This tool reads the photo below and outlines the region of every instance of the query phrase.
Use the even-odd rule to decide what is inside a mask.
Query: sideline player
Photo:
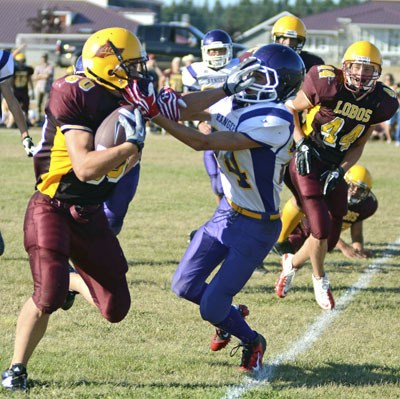
[[[224,31],[220,29],[215,29],[206,33],[201,43],[202,61],[193,63],[182,69],[182,79],[186,91],[200,91],[222,86],[231,69],[239,63],[239,59],[233,57],[231,37]],[[214,150],[206,150],[203,155],[204,165],[210,180],[212,190],[216,197],[217,205],[223,195],[219,166],[214,155]],[[210,134],[212,130],[211,126],[205,121],[199,121],[197,127],[203,134]]]
[[[299,267],[310,258],[313,270],[312,277],[316,301],[321,308],[326,310],[333,309],[335,305],[328,278],[324,268],[324,261],[327,251],[335,247],[340,235],[343,216],[347,214],[347,184],[343,178],[345,174],[359,159],[375,125],[390,118],[398,109],[398,102],[395,93],[378,81],[381,74],[382,59],[379,50],[369,41],[360,41],[352,44],[345,52],[342,63],[342,70],[330,65],[313,66],[307,74],[302,87],[295,99],[286,104],[295,114],[295,129],[296,153],[289,165],[289,169],[291,181],[289,187],[310,223],[311,234],[296,254],[284,254],[282,258],[282,273],[276,285],[278,296],[285,296],[291,286],[291,278]],[[306,122],[301,126],[297,113],[307,110]]]
[[[266,344],[265,338],[249,326],[238,310],[232,304],[233,297],[244,287],[257,266],[272,248],[282,227],[279,216],[279,196],[282,186],[283,171],[291,157],[293,117],[284,104],[287,99],[293,97],[301,86],[305,72],[304,64],[298,54],[288,47],[276,43],[259,48],[253,55],[259,64],[252,74],[255,81],[249,88],[210,107],[210,114],[206,117],[217,130],[210,134],[204,134],[159,116],[153,117],[153,121],[179,140],[198,151],[211,150],[217,151],[224,194],[212,218],[197,230],[184,255],[173,277],[172,290],[179,296],[198,305],[201,317],[216,327],[240,339],[239,346],[243,348],[240,370],[246,372],[255,372],[261,370]],[[210,281],[206,282],[212,273],[221,264],[220,268]]]

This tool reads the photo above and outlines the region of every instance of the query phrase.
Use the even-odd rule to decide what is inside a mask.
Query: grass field
[[[52,315],[47,333],[31,359],[28,370],[31,383],[30,398],[86,399],[107,398],[214,399],[225,398],[345,399],[400,398],[400,189],[399,180],[400,148],[378,142],[368,142],[362,161],[370,170],[374,178],[374,190],[381,204],[377,214],[364,223],[366,246],[374,251],[375,257],[367,261],[350,261],[335,251],[326,258],[326,267],[338,305],[336,311],[325,313],[315,304],[309,264],[297,274],[293,289],[284,300],[277,298],[273,288],[280,269],[278,256],[270,254],[264,262],[265,272],[256,272],[234,302],[247,304],[250,309],[249,324],[267,337],[268,347],[264,360],[265,368],[258,380],[245,377],[236,371],[240,360],[240,351],[233,357],[228,356],[237,339],[224,351],[212,353],[208,346],[213,327],[201,320],[196,306],[178,298],[169,290],[171,277],[186,247],[188,233],[211,217],[215,204],[202,163],[202,155],[182,145],[169,136],[148,136],[143,158],[141,179],[136,197],[130,207],[120,239],[129,263],[128,279],[132,297],[132,309],[123,322],[112,325],[103,320],[97,311],[78,296],[72,309],[66,312],[61,310]],[[26,205],[34,186],[32,160],[27,158],[20,144],[17,130],[0,131],[0,161],[0,227],[6,242],[6,251],[0,259],[1,272],[0,287],[0,368],[7,369],[12,353],[16,319],[21,306],[32,292],[32,281],[23,242],[22,224]],[[40,132],[33,128],[32,133],[37,143]],[[10,397],[10,393],[0,389],[0,397]],[[28,396],[13,393],[12,398]],[[289,195],[284,189],[283,199]]]

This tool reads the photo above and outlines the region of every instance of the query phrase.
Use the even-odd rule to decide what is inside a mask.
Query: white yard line
[[[254,378],[247,378],[242,384],[231,387],[223,397],[222,399],[238,399],[247,392],[256,388],[263,384],[267,383],[273,379],[276,367],[285,362],[294,361],[298,355],[308,350],[327,328],[341,313],[361,290],[368,287],[373,276],[380,270],[382,265],[392,256],[391,252],[396,249],[400,242],[400,236],[394,244],[389,244],[382,258],[378,259],[372,264],[361,274],[359,279],[336,301],[336,305],[334,311],[326,311],[320,316],[316,320],[307,330],[303,336],[296,342],[294,342],[289,350],[276,356],[268,361],[268,363],[260,373]]]

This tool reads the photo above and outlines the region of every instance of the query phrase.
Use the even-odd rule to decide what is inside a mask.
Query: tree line
[[[237,4],[224,6],[217,0],[211,9],[208,0],[204,0],[203,6],[198,6],[194,5],[192,0],[178,0],[173,2],[170,6],[163,6],[161,11],[160,22],[177,21],[186,20],[199,29],[204,32],[217,28],[222,29],[229,33],[233,38],[238,35],[272,17],[280,12],[287,11],[301,18],[313,14],[362,3],[364,1],[358,0],[341,0],[337,1],[329,0],[296,0],[292,1],[284,0],[240,0]]]

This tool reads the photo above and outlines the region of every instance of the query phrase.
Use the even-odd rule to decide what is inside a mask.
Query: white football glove
[[[146,136],[145,122],[141,113],[139,109],[136,107],[132,113],[128,111],[124,112],[124,110],[120,113],[117,124],[118,123],[124,127],[126,136],[126,141],[135,144],[138,148],[139,153],[143,149]]]
[[[27,136],[22,140],[22,144],[26,153],[28,157],[32,157],[33,156],[35,151],[35,147],[31,137],[30,136]]]
[[[225,82],[222,88],[228,97],[244,90],[250,86],[254,83],[255,78],[251,76],[251,72],[258,70],[260,67],[260,62],[257,58],[253,57],[249,57],[232,69]]]

